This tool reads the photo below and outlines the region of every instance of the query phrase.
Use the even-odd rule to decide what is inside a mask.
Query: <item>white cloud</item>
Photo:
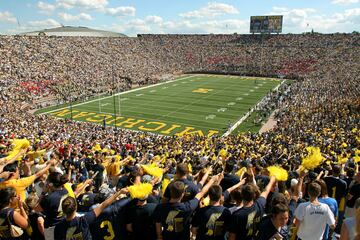
[[[237,14],[240,12],[234,6],[223,3],[218,3],[214,2],[212,3],[208,3],[208,5],[199,9],[199,10],[192,11],[180,14],[181,17],[188,18],[211,18],[222,15],[227,14]]]
[[[135,19],[128,22],[127,25],[126,29],[129,31],[140,33],[150,33],[151,31],[150,25],[149,27],[144,20],[140,19]]]
[[[78,8],[82,10],[95,10],[109,15],[116,16],[135,16],[136,9],[134,7],[128,6],[123,6],[108,8],[108,0],[56,0],[56,4],[58,7],[67,9]]]
[[[129,36],[135,36],[139,33],[155,33],[148,23],[147,25],[145,20],[137,18],[132,20],[124,22],[123,24],[113,24],[112,26],[108,27],[106,27],[107,29],[121,33],[123,33]],[[158,33],[158,31],[155,32]]]
[[[60,13],[58,14],[61,19],[65,21],[73,21],[86,20],[90,20],[88,21],[92,20],[92,19],[91,15],[85,13],[81,13],[78,15],[73,15],[66,13]]]
[[[40,1],[39,1],[37,5],[37,6],[40,10],[42,14],[43,13],[49,14],[54,11],[56,7],[55,6],[55,5],[50,4]]]
[[[27,22],[20,25],[13,29],[8,29],[7,32],[9,34],[15,34],[33,31],[42,29],[46,29],[50,28],[59,27],[62,25],[55,20],[50,18],[48,19],[32,21]]]
[[[134,7],[128,6],[120,6],[122,7],[110,8],[104,8],[102,11],[107,14],[109,15],[116,16],[135,16],[136,9]]]
[[[104,9],[108,4],[108,0],[56,0],[56,4],[57,6],[62,8],[69,9],[76,7],[87,9]]]
[[[25,26],[29,28],[49,28],[58,27],[62,25],[55,20],[53,19],[44,19],[46,20],[42,20],[32,21],[28,22]]]
[[[352,4],[359,3],[360,1],[360,0],[333,0],[332,3],[333,4],[347,5]]]
[[[293,9],[278,7],[273,7],[273,11],[268,14],[279,14],[284,16],[283,23],[283,32],[287,33],[290,32],[303,32],[312,30],[319,32],[351,32],[355,30],[360,28],[360,8],[348,9],[343,12],[332,14],[334,15],[322,15],[318,13],[315,9],[309,8],[297,9]]]
[[[121,24],[114,24],[107,29],[114,31],[123,33],[129,36],[136,36],[136,34],[147,33],[159,34],[168,33],[190,34],[201,33],[209,33],[220,34],[218,33],[231,34],[236,32],[239,33],[248,33],[248,20],[245,21],[237,19],[217,20],[205,21],[198,21],[194,22],[186,19],[181,21],[165,21],[162,19],[151,16],[152,17],[148,16],[143,19],[135,19],[125,22]]]
[[[161,25],[162,31],[168,33],[186,33],[190,34],[199,33],[211,33],[218,34],[222,33],[227,34],[231,34],[236,32],[239,33],[248,33],[248,21],[241,20],[237,19],[228,19],[226,20],[217,20],[198,22],[193,22],[188,20],[180,21],[181,22],[168,21]]]
[[[163,22],[163,19],[159,16],[149,15],[151,16],[147,16],[145,19],[146,22],[150,24],[159,24]]]
[[[0,22],[16,23],[17,21],[17,20],[13,15],[13,14],[7,11],[3,12],[0,12]]]

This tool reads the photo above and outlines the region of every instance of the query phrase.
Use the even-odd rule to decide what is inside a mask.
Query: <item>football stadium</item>
[[[150,132],[166,135],[174,135],[199,134],[200,136],[226,133],[235,124],[239,127],[230,131],[248,130],[259,130],[261,123],[251,122],[242,126],[243,119],[252,113],[254,108],[266,99],[267,94],[280,86],[286,80],[265,78],[215,75],[185,75],[176,79],[157,84],[133,89],[128,91],[117,93],[111,96],[100,97],[73,105],[49,110],[43,109],[38,112],[51,115],[56,117],[67,118],[78,121],[84,121],[110,125],[117,127]]]
[[[107,0],[51,0],[23,2],[15,0],[0,4],[0,240],[123,240],[336,240],[360,239],[360,58],[359,9],[356,1],[340,0],[290,4],[285,7],[281,1],[267,2],[262,6],[239,1],[210,2],[203,0],[195,2],[182,1],[145,3],[135,0],[130,3]]]

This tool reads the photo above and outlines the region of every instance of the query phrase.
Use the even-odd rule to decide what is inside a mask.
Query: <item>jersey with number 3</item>
[[[93,239],[100,240],[112,240],[121,239],[121,240],[126,238],[126,232],[125,228],[124,217],[120,217],[124,214],[123,208],[131,201],[127,197],[126,199],[122,199],[109,206],[98,216],[96,220],[90,227],[91,234]]]

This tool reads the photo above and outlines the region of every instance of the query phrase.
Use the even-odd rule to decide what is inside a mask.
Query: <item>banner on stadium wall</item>
[[[283,16],[281,15],[275,15],[271,16],[251,16],[250,19],[250,33],[281,33],[282,31]]]

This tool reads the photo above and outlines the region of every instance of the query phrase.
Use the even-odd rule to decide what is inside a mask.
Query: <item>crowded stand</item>
[[[135,38],[51,37],[0,36],[0,239],[147,239],[151,240],[220,239],[238,240],[247,239],[267,240],[272,239],[360,239],[360,174],[357,167],[360,157],[360,34],[316,34],[234,35],[140,35]],[[228,74],[293,78],[294,82],[268,95],[266,101],[258,107],[268,116],[275,108],[277,124],[273,131],[262,133],[243,133],[226,137],[189,135],[171,137],[55,118],[47,115],[34,115],[33,110],[44,105],[89,98],[101,94],[122,91],[141,85],[157,83],[187,72],[210,72]]]

